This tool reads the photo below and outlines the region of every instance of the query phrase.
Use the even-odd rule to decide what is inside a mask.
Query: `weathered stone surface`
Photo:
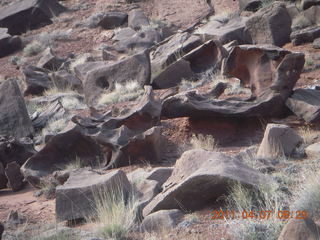
[[[199,73],[204,72],[209,69],[217,69],[221,66],[222,60],[227,56],[227,52],[219,42],[214,40],[211,40],[194,49],[182,57],[174,63],[170,65],[159,74],[152,79],[152,86],[157,89],[168,88],[173,87],[179,84],[182,79],[188,79],[192,77],[195,73]]]
[[[0,221],[0,240],[2,237],[2,235],[4,231],[4,226]]]
[[[89,24],[89,27],[95,27],[99,26],[105,29],[113,29],[121,26],[126,23],[128,15],[127,14],[122,12],[113,11],[111,12],[94,13],[92,16],[90,16],[88,20]]]
[[[141,228],[143,231],[152,232],[159,232],[172,229],[176,226],[177,226],[179,222],[183,216],[183,214],[180,210],[176,209],[172,209],[174,210],[161,210],[156,212],[149,215],[143,220],[141,224]]]
[[[34,131],[27,111],[25,103],[16,80],[10,79],[0,84],[0,135],[4,135],[13,136],[19,138],[28,136],[32,135]]]
[[[184,153],[176,163],[171,177],[165,182],[163,191],[154,198],[143,210],[143,215],[146,216],[156,211],[170,209],[182,209],[185,211],[190,211],[202,208],[212,203],[226,192],[229,185],[233,182],[239,182],[247,186],[256,186],[263,183],[270,183],[266,177],[252,169],[247,167],[237,160],[220,153],[201,150],[191,150]]]
[[[320,119],[320,91],[312,89],[296,89],[291,96],[287,99],[286,104],[289,109],[297,116],[310,123],[318,122]]]
[[[149,21],[145,14],[144,13],[142,9],[132,9],[128,14],[128,26],[135,30],[140,30],[143,26],[147,26],[149,25]]]
[[[23,187],[23,180],[24,178],[20,171],[20,166],[15,162],[12,162],[8,163],[5,169],[5,174],[8,180],[8,187],[9,187],[14,191],[18,191],[22,189]]]
[[[21,34],[25,32],[30,29],[35,29],[48,24],[52,23],[51,18],[59,15],[59,14],[66,9],[55,0],[46,1],[36,0],[21,0],[23,1],[18,1],[5,7],[0,9],[0,27],[4,27],[8,29],[9,34],[14,35]]]
[[[37,67],[47,69],[51,71],[56,71],[60,68],[64,61],[64,60],[54,55],[51,48],[47,48],[43,53],[43,54],[38,63],[37,62]]]
[[[319,239],[320,226],[319,228],[319,226],[315,224],[313,220],[309,218],[305,219],[292,219],[286,224],[282,230],[278,239],[279,240],[315,240]]]
[[[5,175],[5,170],[3,166],[2,162],[0,162],[0,189],[6,188],[7,187],[7,183],[8,181]]]
[[[71,173],[67,181],[62,186],[58,186],[56,190],[56,216],[58,221],[62,221],[85,218],[95,215],[94,209],[95,205],[95,197],[98,198],[103,196],[107,196],[111,194],[121,193],[128,197],[131,190],[131,186],[124,172],[120,170],[116,170],[105,174],[100,173],[100,174],[94,171],[86,169],[80,169]]]
[[[235,40],[240,44],[248,44],[252,43],[251,37],[248,31],[245,29],[246,25],[247,17],[234,17],[226,22],[221,22],[217,20],[212,20],[203,26],[197,29],[195,33],[201,36],[205,39],[215,39],[219,41],[223,44],[225,44]]]
[[[13,37],[7,33],[8,28],[0,28],[0,58],[8,55],[22,48],[22,42],[20,38],[21,37]]]
[[[22,73],[24,74],[24,79],[26,83],[26,88],[24,92],[25,97],[26,96],[31,95],[40,95],[46,90],[53,86],[52,82],[49,76],[49,71],[45,69],[36,67],[34,66],[28,66],[22,69]]]
[[[317,143],[312,144],[305,148],[305,151],[308,157],[318,157],[320,153],[320,144],[319,142]]]
[[[287,43],[290,42],[291,24],[292,23],[291,18],[286,8],[285,4],[276,2],[264,8],[263,8],[256,13],[246,21],[246,28],[249,32],[252,38],[253,44],[270,44],[281,47]]]
[[[202,44],[200,37],[191,34],[186,32],[182,33],[178,33],[173,36],[166,42],[157,47],[154,51],[150,53],[152,74],[156,75],[168,66],[173,63],[181,57]]]
[[[84,92],[86,101],[89,106],[94,106],[99,99],[99,97],[103,92],[110,91],[114,90],[115,83],[119,83],[123,84],[130,81],[137,81],[140,86],[146,85],[150,83],[151,71],[150,63],[149,54],[147,50],[142,52],[124,59],[115,63],[111,64],[107,62],[93,62],[80,65],[76,68],[76,73],[78,77],[82,80],[83,84]]]
[[[63,89],[70,88],[73,90],[77,91],[80,93],[84,92],[83,91],[83,88],[82,83],[79,79],[65,70],[61,70],[61,71],[54,72],[50,74],[49,75],[52,80],[53,81],[55,86],[59,89]]]
[[[309,27],[302,30],[298,30],[291,33],[290,37],[293,45],[295,45],[295,46],[310,42],[313,42],[315,39],[320,37],[320,26],[311,26],[313,27]]]
[[[298,146],[303,140],[294,130],[289,127],[285,125],[275,124],[268,124],[264,134],[264,136],[259,148],[257,155],[257,157],[268,158],[278,157],[283,155],[288,156],[293,152],[294,148]]]
[[[239,9],[242,11],[254,11],[258,10],[261,6],[262,5],[262,1],[260,0],[239,0],[238,5],[239,3]]]
[[[314,47],[312,48],[319,49],[320,49],[320,38],[318,38],[314,40],[312,46]]]
[[[42,179],[55,171],[59,170],[63,167],[77,159],[81,162],[83,166],[93,165],[103,161],[101,150],[97,143],[93,139],[82,134],[80,129],[76,127],[66,132],[58,134],[55,136],[51,137],[43,149],[33,156],[22,166],[21,170],[26,180],[35,187],[39,187]]]
[[[320,5],[320,1],[318,0],[302,0],[301,3],[302,10],[303,8],[304,10],[316,5]]]

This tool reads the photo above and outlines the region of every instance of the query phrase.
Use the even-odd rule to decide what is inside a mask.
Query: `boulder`
[[[7,186],[7,182],[8,182],[7,178],[5,174],[5,170],[3,165],[1,161],[0,164],[0,189],[6,188]]]
[[[134,81],[138,82],[141,87],[150,83],[151,71],[150,63],[149,54],[147,50],[119,61],[111,64],[107,62],[93,62],[80,65],[76,67],[76,73],[78,77],[82,80],[83,84],[84,92],[86,101],[89,106],[94,106],[99,99],[100,95],[104,92],[111,92],[114,88],[116,83],[123,84],[127,82]]]
[[[149,215],[142,221],[141,225],[141,229],[142,231],[151,232],[161,232],[165,230],[167,231],[168,230],[172,229],[179,224],[180,221],[183,216],[183,212],[177,209],[172,209],[174,210],[161,210],[153,213]]]
[[[149,25],[149,21],[145,14],[144,13],[142,9],[132,9],[128,14],[128,26],[133,29],[136,30],[140,30],[143,26],[147,26]]]
[[[112,40],[117,41],[124,41],[128,39],[137,33],[136,31],[129,27],[124,27],[126,28],[122,28],[118,30],[116,30],[114,31],[114,35],[112,39]]]
[[[287,43],[290,42],[291,24],[292,23],[291,18],[286,8],[285,4],[276,2],[268,6],[263,8],[257,12],[251,17],[246,21],[246,28],[250,34],[252,39],[253,44],[270,44],[281,47]]]
[[[9,79],[0,84],[0,135],[14,136],[18,138],[25,137],[33,135],[34,131],[32,124],[27,111],[25,103],[16,80],[14,79]]]
[[[209,40],[209,41],[198,47],[194,49],[182,57],[174,63],[170,65],[160,73],[152,79],[152,86],[157,89],[169,88],[178,85],[182,79],[188,79],[194,76],[194,74],[204,72],[209,69],[218,69],[221,65],[223,59],[227,56],[227,52],[220,43],[219,41]]]
[[[9,186],[12,190],[13,191],[18,191],[22,189],[23,187],[23,180],[24,178],[20,171],[20,166],[15,162],[11,162],[9,163],[8,163],[5,169],[5,174],[8,180],[8,188]]]
[[[59,89],[67,89],[69,88],[80,93],[84,92],[83,91],[82,82],[76,77],[67,71],[65,70],[59,70],[61,71],[57,71],[50,74],[49,75],[53,82],[55,86]]]
[[[68,164],[76,161],[76,160],[80,161],[82,166],[94,165],[96,164],[103,163],[101,150],[98,144],[91,138],[84,135],[79,128],[78,126],[66,132],[51,137],[42,150],[27,160],[21,169],[21,171],[27,181],[32,185],[39,188],[45,178],[54,172],[63,169]]]
[[[4,231],[4,226],[0,221],[0,240],[2,239],[2,235]]]
[[[292,44],[295,46],[304,44],[305,43],[313,42],[315,39],[320,37],[320,26],[312,26],[301,30],[299,30],[292,32],[290,36]]]
[[[262,5],[262,0],[239,0],[238,5],[239,3],[239,9],[242,11],[257,11]]]
[[[317,38],[314,40],[312,45],[314,49],[320,49],[320,37],[318,38]]]
[[[287,224],[286,224],[282,230],[278,239],[279,240],[315,240],[319,239],[320,226],[319,228],[319,226],[315,224],[313,220],[309,218],[305,219],[290,219]]]
[[[222,153],[213,152],[202,150],[191,150],[183,153],[176,163],[172,175],[163,185],[163,191],[154,198],[143,210],[143,214],[145,217],[152,213],[160,210],[179,209],[186,211],[193,211],[211,205],[220,197],[225,194],[231,183],[239,182],[248,187],[255,187],[263,183],[271,183],[268,178],[243,164],[239,161]]]
[[[167,40],[162,44],[158,46],[155,50],[150,53],[151,64],[152,74],[156,75],[168,66],[176,61],[181,57],[202,44],[200,37],[191,34],[187,32],[179,33],[174,35],[168,40]]]
[[[43,26],[52,23],[51,18],[58,16],[65,8],[55,0],[46,1],[38,0],[23,0],[21,1],[17,1],[5,7],[0,9],[0,27],[4,27],[8,29],[9,34],[14,35],[18,35],[23,33],[29,30],[35,29]]]
[[[305,153],[306,153],[308,157],[312,157],[317,158],[319,156],[320,152],[320,143],[318,142],[313,144],[312,144],[305,148]]]
[[[118,194],[123,194],[127,199],[132,190],[131,186],[124,172],[120,170],[116,170],[105,174],[96,172],[88,169],[78,169],[80,170],[73,171],[67,181],[63,185],[56,188],[56,206],[55,208],[57,221],[61,221],[81,219],[95,216],[96,212],[95,207],[100,198],[107,197],[112,194],[114,198]]]
[[[266,158],[276,158],[280,156],[290,156],[293,151],[303,140],[294,130],[289,127],[285,125],[277,124],[268,124],[265,131],[264,136],[260,145],[257,155],[257,157]]]
[[[302,0],[301,2],[301,6],[303,10],[305,10],[311,7],[316,5],[320,5],[320,1],[318,0]]]
[[[195,34],[202,36],[205,40],[214,39],[219,41],[223,44],[225,44],[235,40],[240,44],[251,44],[252,42],[251,36],[246,28],[246,21],[249,19],[246,17],[232,17],[231,19],[225,22],[220,21],[215,19],[210,21],[201,27],[198,28],[195,32]]]
[[[7,33],[8,29],[6,28],[0,28],[0,58],[11,54],[20,49],[21,49],[22,45],[22,41],[21,41],[20,37],[15,36],[13,37]]]
[[[91,16],[89,17],[88,22],[89,27],[95,27],[99,26],[103,28],[104,29],[113,29],[121,26],[126,23],[128,16],[126,13],[115,11],[110,11],[112,12],[107,12],[95,13]]]
[[[26,88],[24,92],[25,97],[26,96],[31,95],[40,95],[46,90],[53,86],[53,84],[49,76],[49,71],[45,69],[36,67],[31,65],[22,69],[22,73],[24,74],[24,79],[26,84]]]
[[[297,116],[305,121],[309,123],[314,123],[319,121],[320,119],[320,92],[319,90],[309,89],[296,89],[293,93],[286,101],[286,106]]]
[[[37,62],[37,67],[47,69],[51,71],[56,71],[61,67],[65,60],[62,59],[55,56],[53,53],[51,48],[47,48],[43,53],[43,54],[38,63]]]
[[[159,186],[162,186],[165,181],[171,176],[173,169],[172,167],[159,167],[155,168],[150,171],[148,171],[142,168],[139,168],[127,174],[129,181],[133,183],[138,183],[142,181],[148,180],[155,181],[157,182]]]

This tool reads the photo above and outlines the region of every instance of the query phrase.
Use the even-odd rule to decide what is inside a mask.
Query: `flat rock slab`
[[[56,216],[58,221],[63,221],[67,220],[80,219],[91,217],[95,214],[96,201],[100,196],[104,196],[110,194],[114,194],[118,192],[128,197],[131,190],[131,186],[124,172],[120,170],[116,170],[105,174],[94,172],[93,170],[85,169],[80,169],[71,173],[67,181],[64,185],[57,187],[56,192]]]
[[[297,116],[309,123],[314,123],[319,121],[320,119],[320,92],[319,90],[309,89],[298,89],[294,91],[294,93],[287,99],[286,104],[286,106]]]
[[[244,185],[253,187],[263,183],[272,183],[268,178],[256,171],[246,166],[239,161],[226,155],[217,152],[213,152],[202,150],[191,150],[184,153],[176,163],[172,175],[163,185],[163,191],[154,198],[143,210],[143,216],[145,217],[154,212],[161,210],[176,209],[180,209],[184,211],[191,211],[203,208],[214,203],[217,199],[227,192],[228,187],[233,183],[239,182]]]

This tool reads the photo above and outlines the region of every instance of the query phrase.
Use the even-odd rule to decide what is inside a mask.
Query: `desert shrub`
[[[214,151],[218,149],[218,145],[213,136],[209,135],[197,134],[199,135],[193,135],[190,140],[190,142],[192,146],[193,149],[202,149],[210,151]]]
[[[45,46],[38,41],[33,41],[27,45],[26,44],[26,48],[25,46],[23,50],[23,55],[27,57],[33,56],[37,55],[45,49]]]

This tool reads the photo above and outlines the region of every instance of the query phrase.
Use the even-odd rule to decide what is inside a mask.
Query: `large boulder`
[[[275,124],[268,124],[258,151],[257,156],[263,158],[275,158],[281,156],[289,156],[293,151],[303,140],[294,130],[289,127],[285,125]]]
[[[208,40],[211,39],[219,40],[223,44],[225,44],[235,40],[240,44],[248,44],[252,43],[251,37],[246,27],[246,21],[249,19],[246,17],[232,17],[231,19],[225,22],[214,19],[210,21],[201,27],[198,28],[195,32],[195,34],[199,35]]]
[[[274,46],[256,45],[242,45],[233,47],[229,55],[225,60],[222,69],[225,74],[239,79],[242,86],[251,88],[252,96],[248,99],[235,98],[219,99],[215,99],[210,96],[196,93],[195,91],[188,91],[179,93],[164,100],[162,111],[162,116],[170,118],[183,117],[201,118],[206,117],[259,117],[263,116],[267,117],[280,116],[285,112],[285,100],[292,94],[292,90],[299,77],[304,65],[304,54],[300,53],[294,53]]]
[[[252,38],[253,44],[270,44],[275,45],[280,47],[290,42],[291,24],[292,23],[291,18],[286,8],[285,4],[277,2],[260,10],[251,17],[246,23],[246,28],[249,32]]]
[[[172,209],[174,210],[161,210],[156,212],[149,215],[142,221],[141,226],[142,231],[153,232],[161,232],[165,230],[169,230],[174,228],[174,227],[178,225],[179,221],[181,220],[183,216],[183,212],[177,209]]]
[[[169,88],[178,85],[182,79],[186,79],[191,78],[194,74],[204,72],[209,69],[218,69],[221,65],[223,59],[227,56],[227,52],[224,48],[219,41],[213,40],[209,40],[209,41],[194,49],[185,55],[169,66],[157,75],[153,77],[152,82],[152,86],[157,89]]]
[[[84,135],[78,127],[76,127],[66,132],[51,137],[43,149],[26,161],[21,170],[26,180],[35,187],[40,187],[44,178],[51,174],[55,171],[60,170],[70,163],[80,161],[82,166],[94,165],[103,162],[102,153],[98,144],[91,138]]]
[[[315,224],[313,220],[309,218],[305,219],[290,219],[287,224],[286,224],[282,230],[278,239],[279,240],[315,240],[319,239],[320,226],[319,228],[319,226]]]
[[[9,79],[0,84],[0,135],[13,136],[19,138],[33,135],[34,131],[31,121],[29,117],[25,103],[16,80],[12,79]]]
[[[185,211],[191,211],[203,208],[213,203],[226,192],[230,184],[238,182],[248,187],[255,187],[262,183],[267,184],[271,183],[268,178],[241,163],[237,160],[221,153],[213,152],[202,150],[191,150],[184,153],[176,163],[171,177],[165,182],[163,191],[154,198],[143,210],[143,215],[146,216],[152,213],[160,210],[177,209],[181,209]]]
[[[128,26],[133,29],[136,30],[140,30],[143,26],[147,26],[149,25],[149,21],[147,17],[144,13],[142,9],[132,9],[128,14]]]
[[[20,37],[14,36],[16,37],[12,37],[9,33],[8,35],[7,30],[9,29],[5,28],[0,28],[0,58],[8,55],[20,49],[21,49],[22,43]]]
[[[320,26],[313,26],[300,30],[295,31],[291,33],[290,37],[293,45],[296,45],[294,46],[305,44],[303,43],[313,42],[315,39],[320,37]]]
[[[123,194],[126,200],[131,192],[132,191],[131,186],[124,172],[120,170],[116,170],[105,174],[96,172],[88,169],[79,169],[71,173],[67,181],[63,185],[56,188],[56,217],[58,221],[84,219],[92,217],[97,214],[96,209],[98,201],[107,201],[106,197],[116,198],[116,194]]]
[[[320,91],[312,89],[296,89],[291,96],[287,99],[286,104],[287,107],[297,116],[305,121],[309,123],[314,123],[319,121],[320,119]]]
[[[82,80],[83,84],[84,92],[86,101],[89,106],[94,106],[103,92],[108,92],[113,91],[116,83],[124,84],[124,83],[132,81],[136,81],[141,87],[150,83],[151,71],[149,55],[148,49],[142,52],[119,61],[111,64],[107,62],[90,62],[76,67],[76,73],[78,77]]]
[[[179,33],[174,35],[168,40],[164,43],[159,46],[153,51],[150,54],[152,74],[156,75],[168,66],[176,61],[176,60],[202,44],[200,37],[191,34],[187,32]]]
[[[38,0],[23,0],[21,1],[17,1],[5,7],[0,9],[0,27],[4,27],[8,29],[9,34],[14,35],[18,35],[23,33],[30,29],[35,29],[48,24],[52,24],[51,18],[58,16],[65,8],[55,0],[46,1]]]
[[[48,74],[50,72],[46,69],[41,68],[33,66],[29,65],[31,66],[27,66],[22,69],[22,72],[24,76],[24,80],[26,84],[26,88],[24,92],[25,97],[26,96],[31,95],[40,95],[46,90],[53,86],[51,79]]]

